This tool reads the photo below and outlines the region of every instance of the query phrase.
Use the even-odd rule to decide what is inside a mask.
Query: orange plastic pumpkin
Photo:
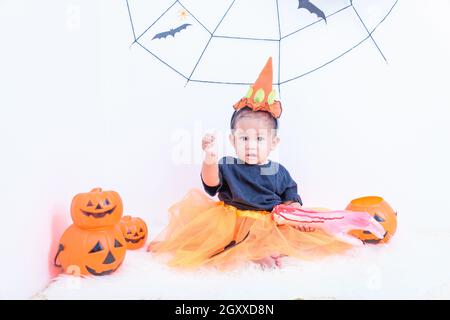
[[[107,227],[113,226],[119,223],[123,212],[123,206],[122,201],[118,193],[114,191],[104,191],[100,188],[93,188],[90,192],[77,194],[72,200],[71,209],[71,214],[74,224],[82,228],[88,229],[92,228]]]
[[[55,265],[62,268],[67,272],[73,272],[85,275],[91,275],[100,276],[110,274],[118,269],[125,258],[126,250],[125,241],[119,226],[101,229],[87,230],[80,228],[75,225],[71,225],[64,233],[60,240],[59,249],[55,257]]]
[[[383,198],[375,196],[366,196],[368,197],[363,197],[352,200],[346,208],[346,210],[367,212],[375,218],[385,229],[385,234],[383,239],[378,238],[369,231],[353,230],[348,233],[359,238],[365,243],[377,244],[378,243],[386,243],[395,234],[397,227],[397,214],[387,202]]]
[[[132,250],[141,248],[145,243],[148,235],[148,231],[147,227],[145,223],[141,218],[128,216],[124,216],[121,220],[120,226],[126,242],[127,248],[128,249]]]

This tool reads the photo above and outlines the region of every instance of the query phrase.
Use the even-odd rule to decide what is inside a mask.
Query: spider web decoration
[[[303,8],[299,8],[299,0],[171,0],[150,1],[142,0],[126,0],[133,37],[132,45],[137,45],[185,79],[187,84],[191,82],[237,85],[251,85],[269,56],[273,56],[274,68],[274,84],[280,93],[280,86],[321,69],[347,54],[368,40],[376,52],[385,62],[387,59],[372,34],[389,15],[399,0],[310,0],[325,13],[325,20]]]

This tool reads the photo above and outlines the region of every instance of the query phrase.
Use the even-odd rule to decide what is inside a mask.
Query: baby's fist
[[[202,140],[202,148],[208,156],[215,156],[217,155],[215,142],[216,138],[214,134],[206,133],[208,134],[205,134]]]

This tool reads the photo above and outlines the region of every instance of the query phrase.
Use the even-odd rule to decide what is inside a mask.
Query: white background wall
[[[0,298],[26,298],[43,288],[54,273],[50,263],[60,235],[70,222],[69,207],[72,196],[96,186],[119,191],[124,201],[125,213],[142,216],[147,222],[151,232],[164,222],[166,209],[192,187],[199,187],[200,162],[179,165],[173,162],[174,133],[187,130],[194,135],[191,141],[197,160],[200,153],[201,131],[208,129],[226,130],[231,112],[231,105],[246,92],[244,87],[190,84],[185,88],[183,79],[136,46],[130,47],[132,37],[125,1],[0,1],[0,192],[2,205],[0,247]],[[284,107],[279,158],[298,182],[305,204],[341,208],[353,197],[372,194],[384,196],[399,212],[400,231],[406,228],[450,230],[450,205],[448,198],[450,175],[449,129],[450,103],[449,85],[450,27],[447,16],[450,9],[450,0],[434,0],[425,9],[420,1],[401,1],[374,35],[390,62],[386,65],[368,42],[328,67],[283,87],[282,96]]]

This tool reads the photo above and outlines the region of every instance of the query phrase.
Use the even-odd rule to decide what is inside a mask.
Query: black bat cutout
[[[192,24],[184,24],[174,29],[171,29],[168,31],[156,34],[152,39],[152,40],[155,39],[165,38],[170,35],[174,37],[175,37],[175,33],[180,32],[180,31],[185,29]]]
[[[326,17],[323,11],[316,6],[308,0],[298,0],[299,2],[299,4],[298,9],[302,8],[308,10],[310,13],[318,15],[316,16],[320,18],[321,18],[327,23]]]

